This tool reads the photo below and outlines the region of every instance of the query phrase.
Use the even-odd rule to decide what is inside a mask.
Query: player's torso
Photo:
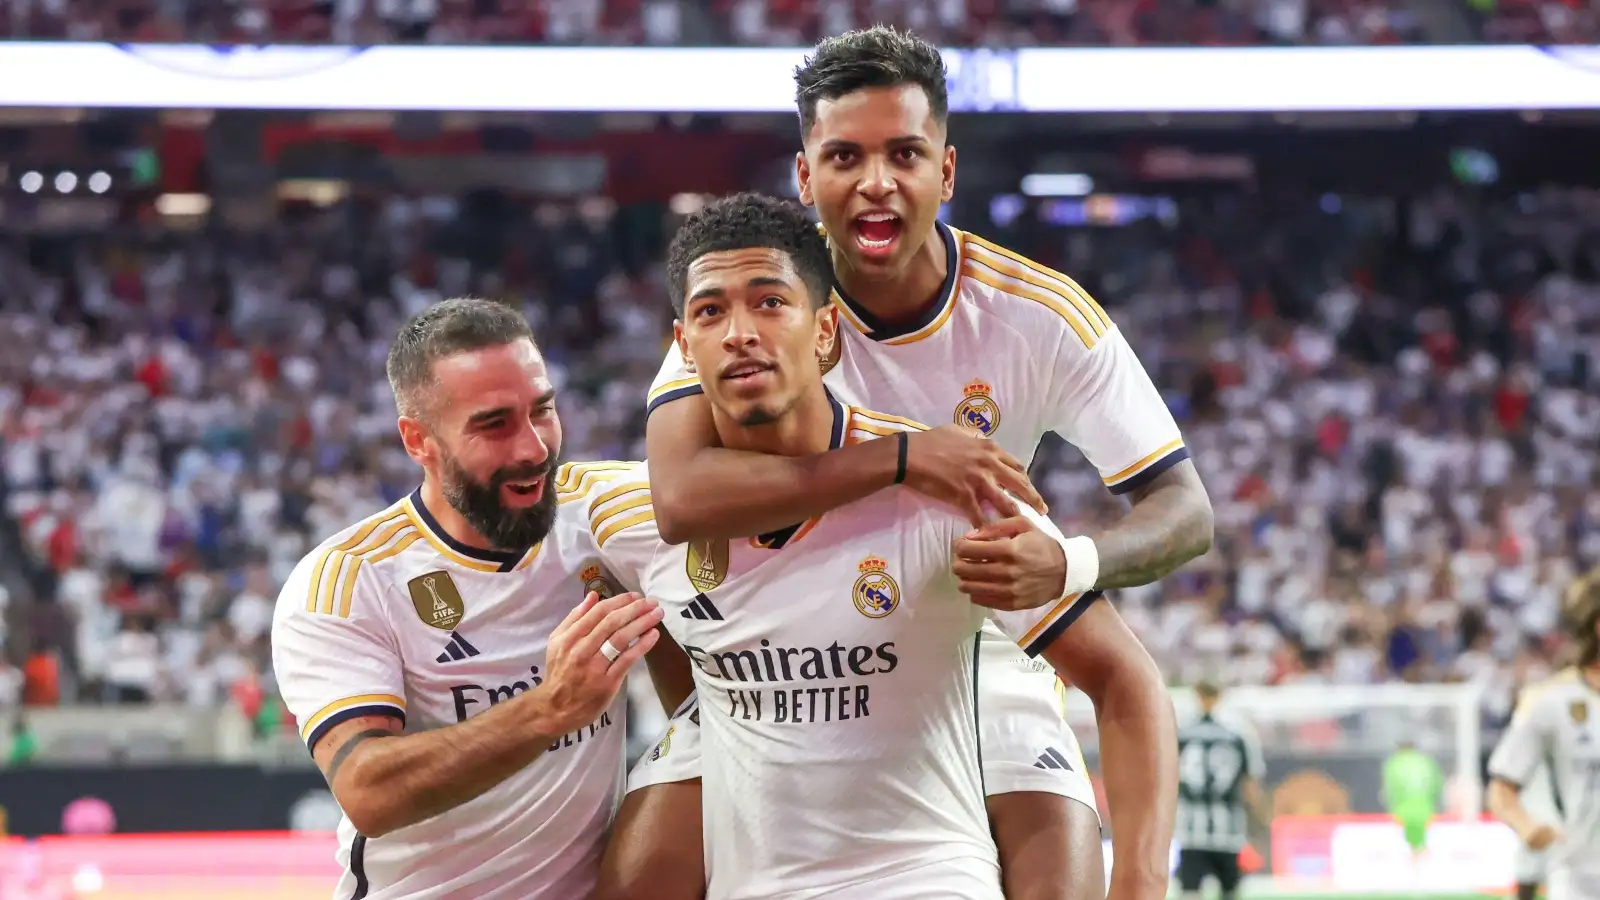
[[[1552,862],[1559,862],[1573,868],[1600,875],[1600,694],[1578,678],[1569,682],[1551,687],[1549,695],[1540,700],[1555,705],[1553,742],[1547,764],[1554,803],[1563,821],[1564,841],[1555,847]]]
[[[956,855],[993,859],[983,815],[973,696],[974,638],[981,616],[952,585],[944,531],[927,526],[935,512],[907,490],[890,490],[830,513],[773,550],[749,540],[673,547],[658,554],[645,580],[646,590],[664,605],[669,630],[694,663],[704,738],[704,775],[708,862],[715,897],[760,897],[883,877]]]
[[[1048,360],[1042,360],[1018,327],[991,311],[989,300],[978,298],[964,280],[957,285],[958,296],[942,325],[930,333],[879,342],[841,321],[839,352],[824,381],[846,403],[889,412],[933,426],[953,423],[992,439],[1025,464],[1030,461],[1044,432],[1040,410]]]
[[[545,656],[548,635],[589,589],[615,590],[601,570],[583,517],[563,508],[545,542],[515,563],[465,554],[429,531],[406,552],[384,562],[386,583],[393,585],[387,611],[404,668],[408,731],[431,730],[465,721],[542,684],[548,674]],[[620,698],[594,722],[557,738],[535,762],[480,797],[442,815],[366,843],[363,863],[374,897],[561,897],[581,895],[591,889],[605,832],[619,800],[624,761],[625,704]]]

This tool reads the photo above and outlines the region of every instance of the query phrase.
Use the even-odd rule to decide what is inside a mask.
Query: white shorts
[[[1063,706],[1064,691],[1051,666],[1031,659],[996,629],[986,626],[980,643],[977,690],[980,749],[985,790],[989,796],[1021,792],[1042,792],[1065,796],[1098,811],[1079,742],[1065,720]],[[701,777],[700,721],[697,701],[692,697],[673,715],[653,746],[634,765],[626,786],[629,792],[653,785],[691,780]]]

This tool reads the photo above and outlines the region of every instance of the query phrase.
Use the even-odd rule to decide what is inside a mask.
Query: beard
[[[523,550],[542,541],[553,527],[557,511],[557,499],[553,476],[557,461],[553,455],[543,464],[526,463],[497,470],[486,483],[477,481],[450,455],[444,459],[441,489],[446,500],[474,530],[485,537],[495,549],[509,551]],[[522,481],[540,477],[544,479],[540,499],[533,506],[522,509],[509,509],[501,501],[501,490],[507,482]]]

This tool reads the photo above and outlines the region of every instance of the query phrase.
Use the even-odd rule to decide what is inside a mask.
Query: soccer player
[[[1509,726],[1489,760],[1490,783],[1487,800],[1491,812],[1515,831],[1527,848],[1547,852],[1548,867],[1546,885],[1549,900],[1593,900],[1600,897],[1600,568],[1575,582],[1567,593],[1563,610],[1579,649],[1576,664],[1524,693]],[[1541,765],[1547,766],[1558,816],[1554,822],[1533,817],[1522,803],[1520,792]]]
[[[875,28],[824,41],[796,75],[802,142],[797,164],[802,201],[815,206],[830,238],[836,279],[833,302],[845,324],[821,363],[829,386],[842,400],[948,426],[910,437],[906,485],[961,506],[976,526],[986,505],[1006,507],[1000,487],[1028,497],[990,463],[1030,457],[1044,434],[1052,430],[1083,450],[1111,490],[1133,500],[1131,513],[1098,536],[1074,536],[1065,562],[1028,523],[1013,516],[964,537],[956,570],[975,601],[1000,608],[1056,588],[1093,590],[1151,582],[1207,550],[1211,539],[1210,505],[1172,416],[1125,339],[1099,306],[1067,277],[936,220],[954,186],[956,153],[946,140],[947,95],[943,65],[935,48],[889,29]],[[991,628],[980,650],[979,704],[987,805],[1003,859],[1008,895],[1015,898],[1100,896],[1105,890],[1092,792],[1068,749],[1076,746],[1057,703],[1052,671],[1024,658]],[[737,538],[805,521],[891,484],[896,449],[877,441],[799,457],[755,454],[721,447],[699,377],[673,348],[651,392],[647,436],[657,520],[668,542]],[[1153,672],[1149,682],[1117,681],[1101,756],[1115,850],[1112,890],[1117,896],[1164,894],[1177,785],[1171,708]],[[654,824],[683,822],[694,794],[695,724],[675,721],[671,754],[637,775],[618,827],[655,836],[619,866],[656,873],[651,889],[664,890],[660,872],[693,852],[688,833]],[[918,476],[958,452],[966,478],[953,483]],[[985,437],[993,457],[976,460],[947,431]]]
[[[285,701],[341,809],[338,898],[443,898],[572,900],[592,890],[604,835],[621,793],[625,724],[620,688],[630,667],[656,643],[662,612],[652,600],[614,591],[601,567],[596,537],[626,512],[596,486],[607,465],[556,466],[561,439],[552,386],[525,319],[506,306],[479,300],[452,300],[433,306],[405,324],[386,361],[405,449],[424,471],[421,487],[389,508],[332,536],[297,564],[279,596],[272,629],[273,665]]]
[[[602,550],[613,571],[640,571],[639,582],[667,610],[666,626],[693,664],[700,723],[707,895],[717,900],[819,897],[841,900],[999,900],[1002,896],[998,856],[985,813],[977,724],[977,630],[989,615],[1030,656],[1039,656],[1088,689],[1154,664],[1114,610],[1089,590],[1056,587],[1021,611],[993,611],[972,603],[958,583],[954,546],[970,526],[959,510],[902,487],[881,491],[813,519],[752,537],[663,546],[650,520],[612,536]],[[704,381],[722,446],[794,456],[865,442],[882,443],[904,460],[915,422],[846,406],[827,392],[818,363],[837,338],[827,243],[800,206],[747,194],[714,203],[688,220],[675,237],[667,261],[678,345]],[[1060,556],[1065,538],[1038,513],[1024,512],[1030,525]]]
[[[1401,825],[1404,838],[1416,863],[1426,850],[1428,828],[1436,815],[1444,790],[1443,774],[1436,760],[1420,750],[1410,741],[1401,741],[1395,751],[1385,761],[1382,774],[1382,794],[1390,815]]]
[[[1548,850],[1535,850],[1519,841],[1513,858],[1514,880],[1517,900],[1536,900],[1548,873]],[[1530,782],[1522,786],[1519,792],[1519,799],[1527,813],[1539,821],[1552,821],[1561,815],[1555,806],[1548,767],[1541,765],[1536,770]]]
[[[1239,855],[1248,841],[1249,820],[1267,821],[1267,804],[1261,781],[1265,776],[1265,758],[1251,728],[1219,718],[1215,710],[1222,694],[1218,687],[1204,682],[1194,688],[1202,712],[1199,718],[1178,730],[1179,799],[1176,832],[1180,848],[1178,870],[1180,886],[1186,900],[1198,899],[1203,881],[1208,874],[1216,877],[1224,900],[1235,898],[1241,879]]]

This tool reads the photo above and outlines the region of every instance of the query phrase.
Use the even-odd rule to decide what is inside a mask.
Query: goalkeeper
[[[1428,827],[1437,812],[1444,785],[1441,769],[1433,758],[1419,750],[1410,741],[1403,741],[1384,763],[1382,783],[1383,796],[1389,813],[1400,825],[1414,858],[1419,857],[1426,847]]]

